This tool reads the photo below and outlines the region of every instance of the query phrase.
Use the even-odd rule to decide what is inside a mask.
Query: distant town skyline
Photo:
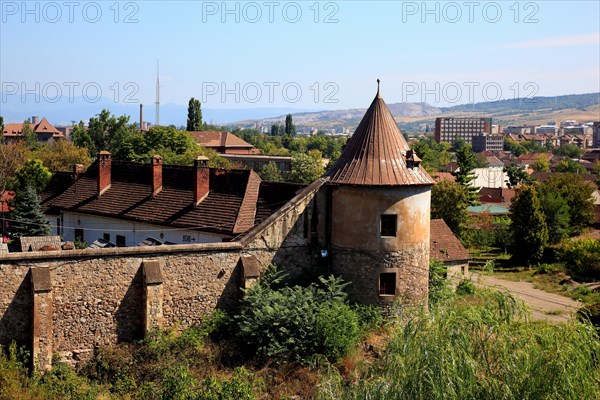
[[[381,2],[351,1],[325,2],[194,2],[190,1],[76,2],[26,2],[2,1],[0,33],[0,114],[14,102],[38,103],[40,110],[78,98],[110,108],[110,103],[147,105],[147,120],[154,120],[156,61],[160,59],[161,104],[183,105],[192,97],[200,98],[204,107],[214,109],[277,108],[322,110],[367,107],[365,100],[375,95],[377,77],[382,80],[382,94],[387,102],[426,102],[436,107],[520,97],[600,92],[600,3],[596,1],[478,2]]]

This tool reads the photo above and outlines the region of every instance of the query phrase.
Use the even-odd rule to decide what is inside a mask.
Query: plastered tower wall
[[[388,305],[396,299],[404,304],[421,304],[426,301],[428,292],[430,220],[430,186],[363,187],[357,186],[333,186],[331,190],[331,231],[332,271],[351,283],[349,288],[353,300],[362,303]],[[380,277],[381,273],[395,273],[395,295],[380,294]],[[381,215],[395,215],[397,219],[395,236],[381,236]]]

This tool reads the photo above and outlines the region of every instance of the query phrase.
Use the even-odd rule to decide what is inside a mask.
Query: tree
[[[527,264],[541,260],[543,253],[548,241],[548,229],[545,216],[542,210],[540,202],[536,188],[531,185],[524,185],[513,199],[510,207],[512,224],[511,224],[513,240],[513,255],[517,260],[526,262]]]
[[[551,192],[560,194],[566,201],[569,208],[570,222],[570,233],[575,234],[579,233],[583,227],[591,224],[594,220],[594,206],[592,196],[594,190],[594,186],[591,182],[587,182],[578,174],[567,173],[563,174],[552,174],[547,181],[542,184],[541,190],[545,192]]]
[[[456,178],[456,182],[466,188],[468,193],[468,205],[473,205],[477,203],[477,192],[480,189],[470,184],[476,177],[472,172],[476,165],[476,157],[470,145],[464,145],[456,153],[458,167],[457,171],[452,173]]]
[[[187,127],[186,130],[189,131],[201,131],[203,126],[202,120],[202,116],[201,105],[200,100],[196,99],[193,97],[189,100],[188,107]]]
[[[277,124],[273,124],[271,127],[271,136],[283,136],[285,133],[285,128],[282,126]]]
[[[14,176],[17,170],[22,167],[29,156],[29,151],[26,147],[24,142],[18,140],[18,142],[7,144],[0,143],[0,194],[7,190],[11,183],[11,181],[14,181]]]
[[[27,147],[32,150],[36,149],[39,144],[37,135],[31,126],[29,120],[25,120],[23,124],[22,132],[24,141],[25,141]]]
[[[275,162],[271,161],[262,167],[259,173],[260,176],[263,181],[274,182],[279,182],[283,181],[283,177],[279,168]]]
[[[558,243],[563,239],[567,237],[569,232],[570,212],[567,201],[558,193],[545,190],[541,187],[540,194],[540,198],[542,210],[546,218],[546,222],[548,227],[549,243],[554,244]]]
[[[570,158],[573,159],[579,159],[583,153],[583,150],[578,147],[577,145],[573,144],[566,144],[561,146],[554,149],[553,150],[553,154],[561,156],[565,156]]]
[[[3,138],[4,126],[4,119],[1,115],[0,117],[0,138]],[[2,140],[1,142],[3,143],[4,141]]]
[[[586,172],[585,168],[576,162],[570,159],[563,159],[556,164],[554,168],[555,172],[568,173],[573,173],[578,174]]]
[[[432,136],[425,136],[418,141],[412,144],[412,148],[415,152],[422,160],[422,164],[427,171],[434,172],[446,171],[446,165],[451,162],[452,156],[449,151],[450,147],[450,144],[442,142],[437,144]]]
[[[323,175],[324,171],[321,153],[317,150],[310,150],[307,154],[299,153],[292,154],[291,165],[291,170],[287,177],[288,182],[304,183],[308,184],[314,181]]]
[[[82,122],[74,128],[72,136],[75,144],[80,147],[84,147],[88,149],[90,157],[94,158],[99,151],[105,150],[111,152],[113,159],[127,159],[129,155],[130,149],[127,145],[131,136],[139,131],[135,125],[129,123],[129,116],[114,117],[108,110],[104,109],[95,117],[90,118],[87,130],[84,127]]]
[[[548,157],[541,156],[536,159],[531,165],[531,167],[534,171],[539,172],[550,172],[550,161]]]
[[[518,166],[513,164],[511,165],[507,165],[503,168],[503,172],[507,173],[509,179],[508,186],[510,188],[515,188],[523,184],[530,184],[535,180],[527,172],[524,167]]]
[[[12,222],[9,228],[10,235],[14,238],[18,238],[26,236],[45,236],[49,234],[51,230],[50,224],[41,210],[40,203],[40,198],[36,190],[30,186],[26,186],[22,192],[18,194],[15,200],[15,206],[11,214],[11,218]]]
[[[431,214],[432,218],[440,218],[444,220],[448,226],[456,235],[461,236],[467,226],[470,217],[467,208],[469,204],[468,197],[469,197],[467,189],[463,185],[448,181],[442,181],[433,186],[431,194]]]
[[[13,189],[18,193],[23,191],[27,188],[33,189],[40,194],[49,182],[53,174],[43,165],[42,161],[35,159],[29,159],[23,166],[16,171],[13,183]]]
[[[285,123],[285,134],[293,137],[296,133],[296,128],[292,120],[292,116],[293,115],[289,114],[286,116]]]
[[[92,161],[88,153],[88,150],[77,146],[71,142],[64,140],[58,140],[56,141],[52,141],[46,144],[42,145],[39,149],[34,152],[32,157],[41,160],[45,167],[47,167],[51,172],[64,171],[72,171],[75,164],[82,164],[86,168],[90,165]]]

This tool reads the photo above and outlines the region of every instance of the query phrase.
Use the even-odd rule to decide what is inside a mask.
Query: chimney
[[[144,130],[143,117],[143,106],[144,105],[140,104],[140,120],[139,127],[140,131],[142,131]]]
[[[39,124],[40,121],[39,116],[32,116],[31,123],[31,124],[35,126],[35,125]]]
[[[203,156],[198,156],[194,162],[194,194],[193,203],[194,207],[198,205],[201,201],[205,199],[209,192],[209,180],[210,170],[208,166],[208,158]]]
[[[98,162],[98,176],[97,183],[98,181],[97,196],[99,197],[108,190],[111,186],[111,154],[106,151],[100,151],[97,156]]]
[[[161,155],[155,155],[151,158],[152,180],[152,197],[155,197],[162,189],[162,169],[163,161]]]
[[[84,165],[82,164],[75,164],[74,167],[73,171],[73,175],[74,179],[77,179],[84,171]]]

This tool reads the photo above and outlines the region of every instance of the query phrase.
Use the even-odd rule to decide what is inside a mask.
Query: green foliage
[[[294,124],[293,123],[292,115],[290,114],[289,113],[286,117],[285,122],[285,134],[293,137],[296,133],[296,128]]]
[[[109,110],[103,109],[100,114],[89,119],[88,127],[86,130],[82,122],[74,127],[72,135],[74,143],[78,146],[87,148],[89,152],[90,157],[95,158],[98,152],[104,150],[109,151],[114,159],[127,159],[130,151],[127,145],[131,136],[139,131],[134,124],[129,124],[129,116],[114,117]]]
[[[459,283],[456,288],[456,294],[459,296],[463,296],[474,295],[476,291],[475,285],[469,280],[464,279],[459,282]]]
[[[593,184],[585,181],[579,174],[552,174],[547,181],[542,184],[540,190],[545,193],[555,193],[560,195],[566,202],[569,208],[570,226],[570,234],[578,234],[582,228],[591,224],[594,219],[594,208],[592,196],[594,189]]]
[[[546,190],[545,186],[540,187],[540,199],[542,210],[546,218],[549,236],[549,243],[554,244],[558,243],[563,239],[567,237],[569,232],[570,218],[570,209],[566,200],[562,197],[560,193]]]
[[[469,203],[468,190],[463,186],[453,182],[445,181],[436,183],[432,188],[431,197],[431,218],[442,218],[453,232],[459,236],[461,236],[469,221],[469,214],[467,210]]]
[[[11,181],[10,187],[17,192],[24,191],[28,186],[40,194],[50,181],[52,174],[43,164],[39,159],[29,159],[24,165],[17,170]]]
[[[588,280],[595,280],[600,278],[600,239],[582,239],[574,241],[566,241],[561,244],[556,251],[558,260],[564,263],[566,267],[566,271],[570,274],[577,277]]]
[[[80,400],[95,400],[98,395],[98,389],[95,385],[91,384],[84,378],[79,376],[69,367],[64,363],[54,360],[52,369],[44,374],[40,379],[40,383],[44,388],[49,398]]]
[[[568,173],[574,173],[578,174],[585,173],[586,169],[578,163],[570,159],[566,159],[559,161],[554,167],[555,172]]]
[[[537,264],[534,268],[535,270],[535,274],[541,275],[544,274],[551,274],[564,270],[564,266],[561,264],[555,264],[539,263],[541,264]]]
[[[291,170],[287,177],[288,182],[303,183],[309,184],[322,176],[325,172],[323,166],[321,153],[317,150],[310,150],[307,154],[299,153],[292,154],[291,165]]]
[[[456,155],[458,167],[457,171],[451,173],[456,177],[456,182],[464,187],[467,191],[467,199],[468,205],[475,205],[477,201],[479,188],[472,186],[471,183],[476,177],[473,173],[473,169],[477,166],[476,157],[470,145],[464,145],[456,151]]]
[[[86,169],[92,162],[87,149],[78,147],[69,141],[61,139],[61,140],[54,141],[41,145],[40,148],[33,152],[33,158],[39,159],[48,170],[53,172],[62,171],[72,172],[76,164],[82,164]]]
[[[283,177],[279,168],[275,162],[271,161],[263,166],[260,171],[259,175],[263,181],[274,182],[283,182]]]
[[[523,186],[517,193],[513,199],[510,207],[512,224],[511,224],[513,240],[513,254],[516,259],[522,260],[527,263],[539,261],[542,257],[543,253],[548,241],[548,228],[546,222],[546,218],[542,211],[540,202],[536,188],[532,186]]]
[[[539,172],[550,172],[550,161],[548,157],[543,156],[538,158],[531,165],[531,167],[534,171]]]
[[[513,188],[517,187],[521,185],[526,185],[533,184],[534,180],[527,172],[524,167],[519,166],[515,165],[507,165],[503,168],[503,172],[507,173],[509,179],[508,186],[509,188]]]
[[[600,348],[598,333],[591,325],[576,322],[554,325],[544,322],[529,324],[515,321],[523,312],[523,305],[513,297],[496,292],[483,291],[475,300],[477,304],[469,305],[460,298],[411,317],[394,332],[382,356],[360,369],[350,382],[342,380],[338,370],[332,367],[319,386],[319,399],[423,400],[428,399],[467,400],[492,399],[540,399],[567,400],[600,398],[600,377],[597,359]]]
[[[422,160],[422,164],[427,171],[434,172],[446,171],[446,165],[452,161],[452,156],[449,151],[451,146],[447,143],[436,143],[432,136],[426,136],[412,145],[413,149]]]
[[[38,148],[39,143],[37,135],[31,126],[29,120],[25,120],[23,124],[22,132],[24,141],[26,145],[30,150],[34,150]]]
[[[15,201],[15,206],[10,215],[11,223],[9,226],[9,233],[12,238],[18,238],[26,236],[45,236],[50,234],[51,226],[41,210],[39,195],[32,187],[28,186],[22,191],[18,192]]]
[[[235,316],[239,339],[249,351],[263,361],[270,359],[275,362],[292,361],[306,363],[318,355],[322,355],[332,360],[336,360],[345,354],[351,346],[357,342],[360,336],[359,320],[357,314],[347,303],[346,294],[343,290],[346,284],[337,278],[320,278],[320,284],[312,284],[306,287],[277,287],[282,284],[283,274],[272,271],[248,290],[242,302],[239,314]]]
[[[566,144],[561,146],[554,149],[553,150],[553,154],[556,155],[561,156],[565,156],[572,159],[578,159],[582,156],[583,152],[584,151],[577,146],[578,145],[572,144]]]
[[[442,262],[434,259],[430,259],[429,270],[429,303],[432,307],[452,297],[452,291],[448,283],[448,280],[446,276],[447,270]]]
[[[201,105],[200,100],[196,99],[193,97],[189,99],[188,108],[187,124],[186,131],[201,131],[203,127]]]

